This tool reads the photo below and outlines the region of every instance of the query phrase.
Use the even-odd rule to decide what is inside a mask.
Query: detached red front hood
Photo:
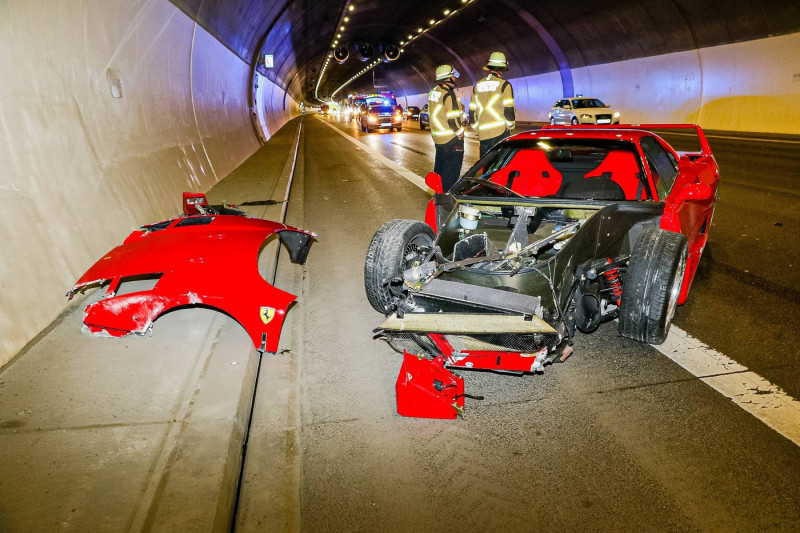
[[[205,306],[215,308],[229,314],[245,328],[257,349],[275,352],[277,348],[281,329],[287,308],[296,297],[267,283],[257,271],[258,256],[263,244],[273,235],[277,235],[289,251],[292,262],[303,264],[315,234],[279,223],[233,215],[196,215],[164,221],[133,232],[124,242],[100,259],[80,278],[69,292],[68,297],[88,287],[110,281],[106,297],[86,307],[84,322],[91,333],[115,336],[146,332],[158,316],[171,309],[183,306]],[[117,291],[124,278],[151,277],[159,275],[160,279],[152,289],[117,296]]]

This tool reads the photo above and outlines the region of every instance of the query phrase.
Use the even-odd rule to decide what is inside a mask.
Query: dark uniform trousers
[[[442,177],[443,188],[446,193],[455,183],[459,179],[464,155],[464,142],[463,138],[454,137],[452,140],[444,144],[436,144],[434,171]]]
[[[479,152],[479,157],[483,157],[484,154],[493,146],[497,143],[506,138],[510,136],[510,132],[506,129],[503,133],[498,136],[493,138],[480,141]]]

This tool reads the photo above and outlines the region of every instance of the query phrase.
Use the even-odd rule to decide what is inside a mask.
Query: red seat
[[[509,177],[513,172],[517,172],[510,185],[510,189],[524,196],[533,196],[540,197],[554,195],[558,192],[562,182],[562,174],[551,165],[544,152],[535,149],[519,150],[507,165],[493,174],[490,181],[508,187]]]
[[[646,198],[647,194],[643,184],[640,179],[640,170],[635,155],[629,151],[621,150],[612,150],[596,168],[585,175],[585,178],[595,178],[600,177],[604,174],[608,174],[611,180],[618,184],[624,191],[626,200],[633,200]]]

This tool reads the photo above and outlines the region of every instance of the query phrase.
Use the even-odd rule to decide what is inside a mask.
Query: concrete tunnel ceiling
[[[565,95],[571,95],[571,69],[800,32],[800,3],[795,0],[631,0],[609,3],[583,0],[561,3],[526,0],[472,0],[380,2],[375,0],[288,0],[273,2],[254,0],[171,0],[249,65],[258,65],[264,54],[273,54],[275,67],[263,73],[297,101],[315,102],[319,99],[341,99],[349,93],[373,91],[373,71],[358,75],[379,56],[381,45],[397,44],[403,51],[396,61],[379,63],[374,74],[399,94],[422,94],[429,89],[436,66],[446,62],[467,70],[461,84],[468,84],[479,74],[491,50],[505,51],[511,66],[510,78],[560,71]],[[357,42],[370,42],[376,50],[372,60],[364,62],[356,56]],[[329,58],[333,46],[346,46],[350,56],[342,65]]]

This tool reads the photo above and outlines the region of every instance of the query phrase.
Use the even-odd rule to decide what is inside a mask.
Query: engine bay
[[[482,204],[474,203],[458,203],[439,232],[433,246],[426,257],[419,257],[414,266],[403,272],[404,282],[410,287],[417,289],[441,273],[465,270],[474,273],[513,275],[530,270],[534,266],[555,256],[572,238],[581,226],[600,210],[598,206],[567,207],[556,205],[519,204],[505,205],[496,203]]]

